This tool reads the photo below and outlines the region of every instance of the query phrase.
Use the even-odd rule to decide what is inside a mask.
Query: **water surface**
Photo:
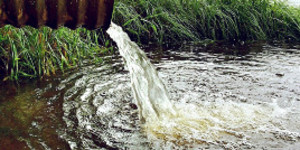
[[[0,141],[1,149],[132,149],[165,149],[169,148],[188,149],[204,148],[215,149],[225,148],[232,149],[297,149],[300,145],[300,75],[300,46],[294,45],[257,43],[249,45],[239,46],[229,44],[218,43],[214,46],[208,47],[191,44],[184,44],[179,47],[169,48],[152,47],[144,48],[158,70],[158,74],[166,86],[172,103],[180,116],[176,118],[145,124],[140,121],[137,106],[132,95],[129,71],[119,55],[113,56],[105,65],[88,65],[65,73],[65,75],[39,81],[31,81],[25,84],[17,85],[2,84],[0,92]]]

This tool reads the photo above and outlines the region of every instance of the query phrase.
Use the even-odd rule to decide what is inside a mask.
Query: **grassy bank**
[[[183,40],[201,40],[205,39],[220,40],[265,40],[272,39],[300,41],[300,9],[293,8],[279,1],[267,0],[163,0],[118,0],[115,6],[114,21],[123,26],[132,38],[143,43],[153,42],[162,44],[166,42],[180,42]]]
[[[162,0],[116,0],[113,21],[122,26],[132,39],[142,44],[154,43],[159,44],[179,44],[183,41],[199,41],[208,39],[213,40],[241,41],[256,40],[277,40],[300,41],[300,9],[293,8],[281,2],[270,0]],[[0,29],[0,78],[7,80],[17,80],[22,77],[33,78],[56,74],[58,70],[63,72],[66,68],[75,67],[82,64],[83,60],[90,60],[93,62],[101,62],[101,55],[111,50],[110,48],[102,48],[103,45],[108,47],[109,39],[100,31],[88,31],[84,29],[78,29],[74,31],[64,28],[58,30],[54,30],[47,28],[35,29],[28,27],[19,29],[9,26]]]
[[[65,69],[75,67],[82,64],[83,60],[89,60],[96,63],[101,62],[102,59],[98,56],[110,50],[107,48],[100,47],[98,33],[89,31],[84,29],[78,29],[74,31],[65,28],[61,28],[56,31],[46,27],[40,29],[36,29],[29,27],[25,27],[21,29],[15,28],[11,26],[4,26],[0,31],[0,77],[4,80],[17,80],[22,77],[31,78],[41,77],[46,75],[49,76],[54,74],[58,71],[63,72]]]

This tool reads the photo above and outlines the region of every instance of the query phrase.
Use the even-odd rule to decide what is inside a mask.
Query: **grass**
[[[111,49],[100,47],[98,33],[86,30],[81,28],[73,31],[69,29],[62,28],[55,30],[45,27],[38,29],[34,29],[30,27],[25,27],[21,29],[15,28],[11,26],[4,26],[0,31],[0,72],[3,80],[18,80],[23,77],[32,78],[54,75],[58,71],[62,72],[66,69],[75,67],[83,63],[83,60],[89,60],[96,63],[100,63],[102,60],[99,56]]]
[[[201,41],[212,40],[241,41],[264,40],[277,40],[300,41],[300,9],[291,7],[282,2],[275,0],[162,0],[115,0],[115,8],[113,16],[113,21],[122,26],[132,39],[141,44],[179,44],[183,41]],[[28,78],[33,78],[53,75],[59,71],[63,72],[66,69],[78,66],[83,63],[83,60],[90,60],[99,64],[102,60],[99,56],[112,51],[110,40],[100,30],[96,31],[89,31],[80,28],[74,31],[64,28],[57,30],[53,30],[46,27],[39,29],[34,29],[30,27],[19,29],[10,26],[6,26],[0,30],[0,71],[1,75],[4,80],[18,80],[23,77]]]
[[[149,42],[162,44],[169,43],[179,43],[184,40],[187,41],[194,41],[207,39],[232,41],[237,40],[266,40],[270,39],[287,40],[300,41],[300,9],[293,8],[282,2],[275,0],[163,0],[117,0],[115,7],[114,18],[114,22],[124,27],[131,37],[137,41],[143,43]]]

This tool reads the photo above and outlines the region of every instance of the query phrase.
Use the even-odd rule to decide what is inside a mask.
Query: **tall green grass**
[[[20,29],[9,26],[4,26],[0,31],[0,76],[5,80],[17,80],[22,77],[33,78],[44,76],[49,76],[54,74],[58,71],[64,71],[65,69],[75,67],[82,64],[83,60],[89,60],[95,62],[101,62],[102,59],[98,56],[105,52],[109,49],[107,48],[100,47],[98,33],[90,31],[81,28],[73,31],[69,29],[62,28],[55,30],[46,27],[39,29],[34,29],[30,27],[25,27]]]
[[[115,6],[114,21],[123,26],[133,39],[140,42],[145,43],[149,42],[160,43],[180,42],[184,40],[201,40],[205,39],[220,40],[266,40],[270,39],[289,40],[293,40],[300,41],[300,9],[293,8],[282,2],[275,0],[162,0],[118,0]]]

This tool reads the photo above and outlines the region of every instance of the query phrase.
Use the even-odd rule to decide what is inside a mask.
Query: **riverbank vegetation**
[[[83,63],[83,60],[88,60],[93,63],[98,63],[102,61],[100,55],[106,53],[112,49],[101,46],[99,38],[99,33],[83,29],[71,30],[66,28],[62,28],[55,30],[45,27],[40,29],[36,29],[29,27],[25,27],[20,29],[10,26],[4,26],[0,31],[0,72],[3,80],[17,80],[21,77],[32,78],[40,77],[45,75],[47,76],[54,75],[58,71],[62,72],[66,69],[75,67]]]
[[[155,43],[178,42],[185,40],[202,40],[206,39],[219,40],[267,40],[271,39],[300,41],[300,8],[296,9],[280,1],[274,0],[163,0],[119,0],[115,6],[114,21],[123,26],[131,36],[132,38],[144,43],[150,41]]]
[[[300,9],[289,6],[282,2],[270,0],[162,0],[116,0],[113,21],[122,26],[132,39],[141,44],[148,44],[152,43],[161,45],[165,44],[174,43],[179,44],[183,41],[221,40],[230,41],[274,40],[296,41],[300,41]],[[84,29],[78,29],[74,31],[64,28],[57,30],[53,30],[46,27],[39,29],[34,29],[30,27],[19,29],[9,26],[5,26],[0,31],[0,76],[5,80],[17,80],[22,77],[33,78],[56,74],[58,70],[63,72],[66,68],[75,67],[83,63],[83,59],[98,63],[102,61],[100,56],[111,51],[109,38],[100,31],[88,31]]]

